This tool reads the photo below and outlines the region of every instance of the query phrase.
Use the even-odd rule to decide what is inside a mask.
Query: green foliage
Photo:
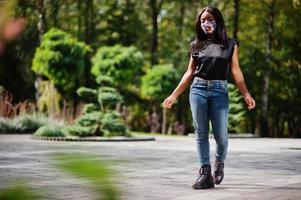
[[[86,126],[90,127],[94,126],[98,126],[102,123],[101,122],[103,115],[103,113],[101,112],[93,112],[89,113],[82,115],[78,118],[76,119],[76,123],[82,126]]]
[[[233,84],[229,83],[228,85],[229,93],[229,105],[228,124],[228,128],[231,133],[236,132],[234,133],[242,132],[244,123],[245,123],[243,119],[244,119],[246,112],[245,106],[244,105],[243,98],[240,93],[239,91]]]
[[[145,74],[142,78],[141,94],[144,98],[155,101],[160,102],[164,100],[164,98],[174,90],[176,84],[179,81],[178,74],[175,68],[174,69],[172,65],[156,65]]]
[[[128,47],[124,47],[120,45],[116,45],[112,47],[102,47],[98,49],[96,54],[92,60],[93,65],[91,71],[94,76],[98,77],[99,75],[103,75],[111,77],[118,85],[121,88],[126,88],[129,84],[133,84],[138,81],[139,76],[142,72],[143,58],[142,53],[133,46]]]
[[[79,87],[81,88],[77,89],[77,94],[81,97],[89,101],[96,102],[97,100],[97,90],[92,89],[84,87]]]
[[[88,136],[92,135],[105,136],[129,136],[129,133],[126,127],[122,122],[120,115],[113,111],[115,108],[117,103],[123,101],[122,96],[118,93],[117,89],[112,87],[108,87],[108,85],[112,85],[112,78],[105,76],[98,76],[97,81],[99,85],[98,90],[94,89],[86,88],[79,88],[78,93],[88,95],[79,95],[82,96],[89,96],[92,92],[94,96],[97,90],[98,100],[98,104],[94,103],[87,104],[84,109],[84,114],[79,117],[71,127],[67,128],[66,134],[81,136]],[[92,101],[93,97],[89,99]]]
[[[44,75],[58,87],[61,92],[65,92],[70,93],[77,88],[80,83],[82,79],[85,65],[85,56],[91,51],[89,47],[83,43],[78,41],[69,34],[61,30],[55,28],[51,28],[48,32],[44,34],[41,45],[36,51],[33,61],[32,70],[38,74]]]
[[[107,92],[103,92],[98,94],[98,101],[102,108],[104,104],[105,105],[107,106],[105,107],[112,107],[116,105],[116,103],[120,102],[124,101],[123,100],[120,94],[119,93]]]
[[[91,136],[95,133],[94,132],[93,128],[89,127],[87,127],[81,126],[77,124],[72,124],[74,125],[70,125],[63,128],[62,131],[65,136],[77,136],[82,137]]]
[[[90,104],[86,104],[83,109],[83,113],[86,113],[84,114],[95,112],[100,111],[100,106],[98,104],[94,103],[88,103]]]
[[[114,112],[112,112],[104,114],[102,121],[102,125],[101,128],[103,131],[104,132],[104,136],[110,137],[113,136],[129,136],[129,132],[122,122],[118,113]]]
[[[114,81],[110,76],[100,75],[96,78],[96,82],[101,86],[114,86]]]
[[[81,178],[84,178],[90,180],[94,189],[96,189],[98,199],[103,200],[115,200],[119,199],[120,193],[118,189],[113,181],[113,175],[117,173],[110,168],[111,164],[104,160],[99,160],[94,158],[89,155],[79,154],[73,155],[75,154],[58,154],[53,158],[56,160],[59,167],[67,172],[68,172]]]
[[[34,136],[49,137],[63,137],[65,136],[63,132],[62,133],[63,126],[54,125],[48,124],[50,125],[45,125],[39,128],[34,134]]]
[[[12,187],[11,187],[5,190],[0,192],[0,200],[37,200],[41,198],[37,195],[37,194],[33,192],[29,189],[26,187],[22,185],[17,185]]]
[[[15,131],[15,128],[13,124],[12,125],[12,120],[6,119],[2,117],[0,117],[0,133],[10,133]]]
[[[8,118],[4,118],[0,117],[0,133],[24,133],[33,132],[35,131],[42,126],[48,123],[48,119],[44,116],[43,115],[31,114],[21,114],[12,119]]]

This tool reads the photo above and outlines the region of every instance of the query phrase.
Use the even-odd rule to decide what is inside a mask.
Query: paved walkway
[[[6,188],[7,186],[16,182],[16,178],[23,179],[33,188],[42,189],[45,199],[94,199],[88,181],[79,179],[56,169],[49,160],[49,156],[54,152],[92,153],[100,157],[118,162],[119,164],[112,167],[119,172],[118,185],[122,191],[122,199],[129,200],[172,200],[227,199],[235,200],[240,199],[271,199],[275,200],[292,199],[301,200],[301,139],[270,139],[264,138],[242,139],[234,138],[229,140],[229,151],[226,163],[224,182],[213,189],[197,191],[191,189],[191,185],[195,179],[198,169],[197,160],[193,138],[187,137],[156,137],[157,141],[137,142],[68,142],[32,140],[29,135],[0,135],[0,189]],[[214,155],[214,140],[210,138],[212,159]]]

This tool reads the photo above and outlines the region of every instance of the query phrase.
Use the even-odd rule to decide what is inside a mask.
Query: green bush
[[[97,81],[100,86],[96,90],[88,88],[80,88],[78,91],[81,97],[93,96],[97,90],[98,104],[94,103],[93,98],[89,98],[92,103],[86,105],[84,109],[84,114],[79,117],[72,126],[66,128],[65,133],[67,134],[79,136],[88,136],[92,135],[99,136],[130,136],[129,132],[126,127],[122,122],[121,117],[118,113],[113,111],[115,108],[117,103],[123,102],[123,98],[119,93],[116,88],[112,87],[113,83],[112,79],[107,76],[98,76]]]
[[[141,96],[147,99],[162,102],[166,97],[166,95],[171,93],[174,89],[175,85],[179,80],[179,76],[175,68],[171,65],[156,65],[145,74],[142,78],[141,92]]]
[[[102,124],[101,129],[103,132],[104,136],[108,137],[115,136],[130,136],[129,132],[126,127],[122,122],[120,119],[120,116],[115,112],[116,113],[112,112],[112,113],[105,113],[102,119]]]
[[[45,76],[58,87],[60,93],[71,93],[82,83],[86,57],[92,51],[90,47],[85,44],[85,43],[77,41],[77,39],[68,33],[63,31],[56,28],[53,28],[46,32],[43,36],[41,44],[36,51],[33,59],[32,70],[37,73]]]
[[[50,137],[63,137],[65,136],[62,131],[63,126],[53,125],[47,125],[40,127],[34,134],[35,136]]]
[[[229,83],[228,85],[229,93],[229,105],[228,124],[228,128],[229,132],[233,133],[237,133],[242,131],[243,130],[244,130],[245,121],[241,119],[245,119],[246,111],[243,98],[239,91],[234,85],[234,84]]]
[[[23,114],[19,115],[14,118],[0,118],[0,132],[3,133],[24,133],[33,132],[35,131],[42,126],[47,124],[48,123],[48,119],[44,116],[43,115],[31,114]]]
[[[90,104],[86,104],[83,109],[83,113],[85,114],[89,113],[96,112],[100,111],[100,106],[98,104],[92,103],[88,103]]]
[[[62,129],[63,134],[66,136],[77,136],[81,137],[92,136],[94,134],[95,130],[94,131],[92,127],[87,127],[76,124],[71,125],[67,126],[66,127]]]
[[[94,102],[98,101],[97,100],[97,90],[92,89],[84,87],[80,87],[77,91],[77,93],[78,95],[86,100]]]
[[[91,112],[93,113],[88,113],[84,115],[83,115],[76,119],[76,124],[78,124],[82,126],[88,126],[86,127],[97,125],[98,127],[101,123],[102,117],[103,117],[103,113],[101,112]]]
[[[114,86],[114,81],[111,77],[107,76],[100,75],[96,78],[96,82],[101,86]]]
[[[1,117],[0,118],[0,133],[8,133],[15,132],[15,129],[13,123],[12,125],[12,120]]]
[[[119,102],[123,102],[123,99],[121,95],[117,93],[107,92],[102,92],[104,93],[99,93],[98,96],[98,101],[102,108],[103,107],[111,107],[115,105]]]
[[[33,132],[37,131],[40,127],[48,125],[57,126],[63,126],[63,124],[62,123],[47,117],[41,114],[22,114],[20,115],[19,115],[14,118],[4,118],[0,117],[0,133],[26,133]]]
[[[16,132],[33,132],[35,131],[42,126],[47,124],[47,118],[43,117],[45,116],[38,115],[34,115],[24,114],[25,115],[20,115],[14,118],[13,121],[13,122],[15,129]]]
[[[110,47],[109,46],[98,48],[96,55],[92,59],[93,65],[91,69],[92,74],[96,76],[103,75],[111,77],[118,85],[118,87],[125,88],[129,85],[132,85],[139,82],[139,75],[142,74],[143,55],[135,46],[126,47],[117,45]]]

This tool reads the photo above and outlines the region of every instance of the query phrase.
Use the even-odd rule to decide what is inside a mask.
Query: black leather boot
[[[214,179],[214,183],[218,185],[219,184],[221,183],[224,177],[224,162],[222,161],[216,160],[215,164]]]
[[[207,165],[205,165],[201,167],[198,174],[198,177],[196,181],[192,186],[193,189],[203,189],[214,188],[214,183],[213,178],[211,172],[211,166]]]

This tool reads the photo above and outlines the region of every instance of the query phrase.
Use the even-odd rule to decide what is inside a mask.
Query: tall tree
[[[42,37],[46,30],[46,8],[45,3],[46,5],[46,0],[39,0],[37,1],[38,17],[38,29],[40,42],[42,39]]]
[[[260,124],[260,128],[261,136],[268,136],[270,135],[269,131],[268,116],[268,107],[269,97],[268,92],[269,94],[270,73],[271,68],[272,64],[271,58],[272,54],[272,44],[274,27],[275,7],[275,0],[268,0],[267,4],[268,8],[267,19],[266,24],[267,22],[267,31],[266,50],[265,59],[267,64],[266,68],[263,72],[263,88],[261,100],[261,105]]]
[[[233,38],[238,39],[237,32],[238,34],[238,29],[239,13],[239,0],[234,0],[234,17],[233,21],[234,19],[233,24]]]
[[[164,0],[149,0],[149,4],[151,9],[152,23],[152,31],[151,48],[151,64],[154,65],[158,63],[157,53],[158,45],[158,16],[159,16],[163,1]]]

